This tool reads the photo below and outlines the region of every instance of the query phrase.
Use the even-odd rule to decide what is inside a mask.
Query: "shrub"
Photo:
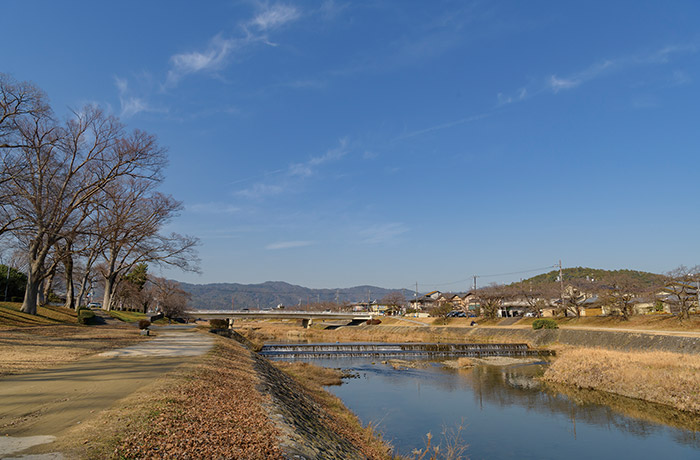
[[[367,320],[366,323],[368,325],[376,325],[381,324],[381,320],[377,319],[369,319],[371,320]]]
[[[558,329],[558,325],[557,324],[553,319],[547,318],[541,318],[534,321],[533,320],[532,326],[535,330],[544,328],[545,329]]]
[[[143,330],[148,328],[151,324],[150,320],[142,319],[138,321],[138,325],[139,329]]]
[[[90,324],[94,323],[95,313],[90,310],[86,309],[81,309],[78,314],[78,322],[82,324]]]
[[[228,320],[224,319],[211,319],[209,321],[211,328],[216,329],[227,329],[228,327]]]

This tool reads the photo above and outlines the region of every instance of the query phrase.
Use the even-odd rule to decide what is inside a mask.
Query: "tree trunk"
[[[102,308],[106,310],[112,310],[112,305],[111,305],[114,286],[117,274],[116,273],[109,276],[105,277],[105,286],[104,293],[103,304]]]
[[[86,292],[86,287],[88,283],[89,274],[87,271],[86,273],[82,278],[80,284],[80,288],[78,292],[77,301],[77,305],[75,306],[79,307],[82,306],[84,297]]]
[[[73,279],[73,259],[71,255],[67,254],[64,260],[65,276],[66,291],[66,295],[65,308],[76,309],[75,294],[74,284]]]
[[[27,314],[36,315],[37,313],[37,299],[40,288],[40,282],[38,282],[33,274],[33,270],[29,270],[28,278],[26,287],[25,292],[24,300],[20,311]]]
[[[40,291],[41,283],[43,276],[43,266],[45,258],[45,254],[37,254],[38,244],[34,242],[30,245],[29,252],[30,258],[27,277],[28,277],[25,291],[25,295],[21,309],[21,312],[33,315],[37,315],[37,299]]]
[[[55,270],[52,270],[44,281],[44,283],[41,295],[40,302],[41,306],[49,303],[49,299],[52,289],[53,282],[55,275]]]

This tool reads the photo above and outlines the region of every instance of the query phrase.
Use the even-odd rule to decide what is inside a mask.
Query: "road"
[[[205,354],[213,345],[214,337],[198,333],[192,327],[158,328],[157,337],[150,341],[122,349],[109,351],[63,366],[47,370],[0,378],[0,458],[6,459],[13,455],[20,459],[22,451],[36,445],[52,442],[69,428],[86,420],[181,364],[186,358]],[[56,459],[63,458],[58,453],[30,457],[34,459]]]

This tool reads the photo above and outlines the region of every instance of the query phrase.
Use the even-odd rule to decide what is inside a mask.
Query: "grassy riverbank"
[[[663,352],[627,352],[586,348],[560,347],[557,351],[557,357],[548,368],[543,378],[545,381],[569,385],[579,388],[599,390],[632,398],[654,402],[700,415],[700,356],[694,355]]]

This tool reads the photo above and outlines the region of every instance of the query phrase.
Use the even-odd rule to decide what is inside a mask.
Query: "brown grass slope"
[[[569,349],[565,348],[558,351],[558,356],[548,369],[543,378],[547,381],[570,385],[580,388],[600,390],[632,398],[649,401],[670,406],[680,410],[700,414],[700,356],[665,352],[625,352],[586,348]]]

